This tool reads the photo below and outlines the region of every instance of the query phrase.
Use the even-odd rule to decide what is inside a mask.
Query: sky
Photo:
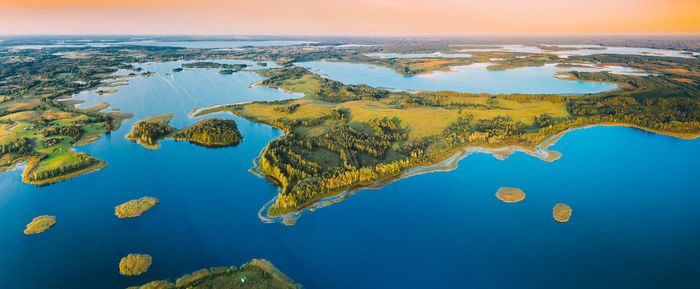
[[[403,35],[493,35],[576,34],[700,34],[700,0],[417,0],[144,0],[0,0],[0,35],[51,34],[146,34],[261,35],[370,35],[374,36]]]

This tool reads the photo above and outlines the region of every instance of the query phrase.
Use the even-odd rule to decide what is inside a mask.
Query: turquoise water
[[[315,61],[311,62],[296,63],[297,65],[308,68],[315,72],[332,79],[340,81],[346,84],[362,84],[393,89],[410,90],[440,91],[445,90],[460,92],[506,94],[518,93],[535,94],[572,94],[595,93],[617,88],[616,84],[606,83],[564,80],[554,77],[557,72],[568,71],[608,71],[616,73],[632,73],[636,70],[617,66],[601,68],[559,68],[552,64],[536,67],[527,67],[503,70],[487,70],[488,63],[478,63],[466,66],[458,66],[452,67],[453,71],[444,72],[440,71],[414,76],[402,76],[392,69],[375,65],[353,63]]]
[[[700,236],[700,196],[695,176],[700,169],[700,139],[684,140],[621,127],[597,127],[569,132],[551,148],[563,153],[562,158],[550,164],[520,152],[503,161],[486,154],[474,154],[462,160],[455,171],[418,175],[389,184],[382,189],[361,191],[341,202],[304,215],[294,226],[262,223],[257,215],[260,208],[278,193],[274,185],[248,172],[253,160],[270,140],[281,135],[280,131],[225,114],[217,115],[236,120],[245,141],[233,148],[207,149],[182,142],[164,141],[160,150],[148,150],[123,138],[137,117],[124,124],[120,129],[94,143],[77,148],[109,162],[108,168],[43,188],[22,183],[20,170],[0,173],[0,288],[119,288],[177,276],[205,267],[243,264],[253,258],[266,258],[306,288],[580,288],[693,288],[700,280],[700,247],[696,246]],[[215,70],[196,69],[175,74],[175,80],[158,76],[134,78],[116,94],[104,95],[124,111],[144,115],[175,112],[177,127],[196,121],[185,116],[191,108],[219,103],[292,97],[280,90],[247,87],[259,79],[244,71],[221,77]],[[160,204],[136,219],[121,220],[114,216],[114,205],[146,195],[160,198]],[[153,256],[153,266],[142,276],[128,277],[118,274],[118,260],[129,253],[147,253]],[[40,235],[23,236],[24,227],[33,217],[44,214],[56,215],[58,224]],[[493,195],[502,186],[520,187],[528,195],[523,202],[505,205]],[[567,224],[553,221],[550,210],[559,201],[573,207],[573,216]],[[152,65],[149,70],[165,73],[177,64]],[[226,90],[213,95],[208,85]],[[185,72],[198,81],[186,80]]]

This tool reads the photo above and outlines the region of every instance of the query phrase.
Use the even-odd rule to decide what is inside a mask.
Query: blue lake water
[[[310,62],[297,63],[297,65],[307,68],[326,77],[340,81],[346,84],[364,84],[376,87],[405,90],[441,91],[445,90],[461,92],[507,94],[518,93],[541,94],[571,94],[594,93],[617,88],[615,84],[608,83],[564,80],[554,77],[557,72],[570,71],[608,71],[616,73],[632,73],[636,70],[617,66],[601,68],[560,68],[552,64],[536,67],[526,67],[503,70],[487,70],[488,63],[478,63],[466,66],[458,66],[452,67],[453,71],[438,71],[427,74],[411,76],[402,76],[393,69],[368,64],[335,62],[316,61]]]
[[[700,170],[700,139],[684,140],[621,127],[597,127],[569,132],[551,148],[564,153],[562,158],[550,164],[520,152],[503,161],[486,154],[474,154],[462,160],[455,171],[419,175],[394,182],[381,189],[361,191],[341,202],[303,215],[294,226],[262,223],[257,215],[260,208],[278,193],[274,185],[248,172],[253,160],[270,140],[281,135],[278,130],[225,114],[219,116],[235,119],[245,140],[235,148],[207,149],[182,142],[164,141],[159,150],[149,150],[123,138],[134,121],[145,115],[176,112],[176,127],[196,121],[184,116],[191,108],[219,103],[292,97],[282,91],[247,86],[258,79],[248,72],[220,75],[214,70],[195,69],[175,74],[175,81],[161,75],[134,78],[116,94],[104,95],[124,111],[138,114],[118,130],[92,144],[76,148],[108,161],[108,168],[42,188],[22,183],[20,170],[0,173],[0,288],[118,288],[174,277],[205,267],[239,265],[253,258],[266,258],[306,288],[562,288],[690,288],[700,282],[700,210],[696,210],[700,200],[695,174]],[[123,220],[113,215],[115,205],[146,195],[159,198],[161,203],[138,218]],[[128,277],[118,274],[118,260],[129,253],[147,253],[153,256],[153,266],[142,276]],[[21,231],[33,217],[45,214],[56,215],[58,224],[41,234],[26,237]],[[520,203],[506,204],[495,198],[494,193],[502,186],[522,188],[528,196]],[[569,223],[556,223],[550,214],[553,206],[560,202],[570,205],[574,212]],[[175,63],[150,66],[150,71],[168,72]],[[206,86],[225,87],[215,95]],[[186,73],[197,80],[185,80]]]

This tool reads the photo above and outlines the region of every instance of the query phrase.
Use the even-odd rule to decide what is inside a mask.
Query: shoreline
[[[35,161],[30,161],[22,174],[22,181],[28,184],[34,185],[41,186],[49,185],[60,181],[64,181],[75,177],[93,172],[98,171],[108,166],[107,162],[98,158],[94,158],[98,160],[98,162],[88,167],[78,170],[59,176],[37,181],[31,181],[27,179],[27,176],[36,165]]]
[[[199,116],[198,115],[199,113],[206,110],[214,109],[222,107],[251,103],[254,101],[239,101],[241,102],[237,102],[225,104],[217,104],[207,107],[202,107],[193,109],[187,116],[189,118],[195,118],[202,117],[205,115]]]
[[[448,172],[457,169],[460,161],[475,153],[481,153],[490,154],[497,159],[504,160],[515,152],[522,152],[547,162],[557,161],[563,154],[557,151],[547,150],[567,133],[576,130],[591,128],[599,126],[614,127],[627,127],[666,136],[689,140],[700,137],[700,133],[692,134],[685,134],[670,132],[664,132],[640,127],[632,124],[602,123],[568,128],[546,139],[533,149],[516,146],[497,147],[493,148],[480,146],[474,146],[461,148],[444,160],[432,165],[417,167],[408,170],[396,176],[367,185],[357,187],[338,194],[320,199],[297,211],[277,216],[271,216],[266,213],[279,197],[277,195],[269,201],[259,210],[258,215],[261,221],[265,223],[273,223],[278,222],[288,226],[294,225],[297,219],[302,215],[344,200],[358,192],[365,190],[379,189],[393,182],[414,176],[436,172]],[[257,170],[259,164],[254,162],[255,167],[248,170],[259,176],[261,175]],[[267,147],[266,147],[256,159],[260,157]],[[264,175],[260,177],[267,179]]]

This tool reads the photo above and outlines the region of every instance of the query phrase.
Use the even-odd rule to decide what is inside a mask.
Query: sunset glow
[[[248,1],[207,0],[197,1],[171,0],[110,0],[96,1],[74,0],[0,0],[0,34],[265,34],[308,35],[313,34],[334,35],[435,35],[485,34],[700,34],[700,1],[688,0],[590,0],[586,1],[566,0],[538,0],[526,1],[504,0],[477,1],[439,0],[302,0],[298,1],[276,0]]]

